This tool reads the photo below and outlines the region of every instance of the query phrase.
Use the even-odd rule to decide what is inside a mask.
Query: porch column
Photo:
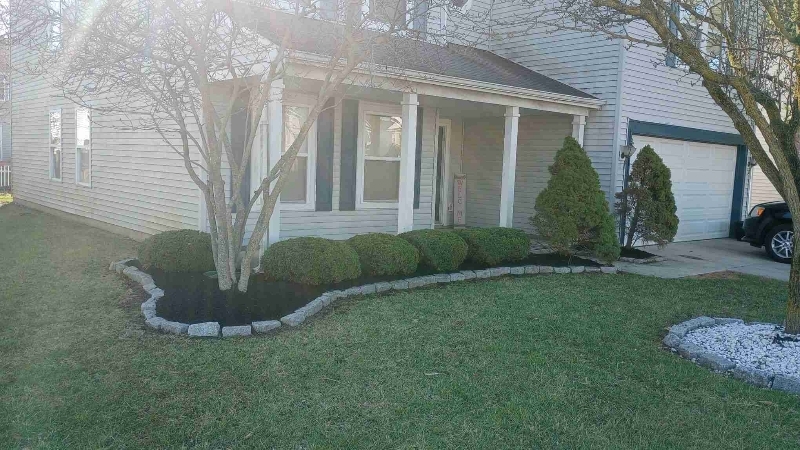
[[[577,140],[579,144],[583,147],[584,143],[584,136],[586,121],[586,116],[582,115],[574,115],[572,123],[573,127],[572,133],[572,137]]]
[[[500,206],[500,215],[499,226],[504,227],[513,227],[513,212],[516,160],[518,135],[519,107],[514,107],[510,106],[506,107],[505,118],[504,142]]]
[[[418,97],[416,93],[404,93],[402,103],[402,119],[400,173],[398,207],[398,234],[413,230],[413,216],[415,173],[416,140]]]
[[[268,173],[273,169],[282,156],[283,110],[283,105],[282,101],[284,85],[282,80],[274,80],[270,88],[267,106],[268,126],[267,146],[268,164]],[[278,200],[269,221],[268,229],[263,246],[266,247],[278,241],[280,237],[280,200]],[[274,188],[276,181],[272,181],[270,191]]]

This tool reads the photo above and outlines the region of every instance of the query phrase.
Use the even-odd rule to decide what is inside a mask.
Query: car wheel
[[[765,240],[765,248],[769,257],[778,262],[785,263],[791,263],[794,247],[794,232],[791,224],[782,224],[772,228],[768,233]]]

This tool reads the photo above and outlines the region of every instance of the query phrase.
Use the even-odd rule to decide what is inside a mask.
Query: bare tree
[[[260,244],[291,169],[313,123],[332,98],[339,96],[357,69],[362,73],[369,67],[375,48],[387,46],[399,36],[432,39],[435,35],[416,36],[409,29],[412,22],[426,16],[436,3],[427,0],[416,9],[406,9],[403,1],[374,1],[369,14],[364,14],[362,0],[348,0],[323,4],[311,1],[255,0],[237,2],[229,0],[110,0],[90,2],[83,0],[12,0],[11,12],[14,46],[24,48],[30,56],[19,70],[44,76],[66,98],[104,115],[120,117],[128,129],[155,131],[183,160],[186,171],[204,195],[220,289],[245,291]],[[295,138],[278,162],[243,195],[242,187],[248,173],[252,153],[257,149],[258,127],[275,83],[283,81],[297,54],[295,42],[308,37],[294,35],[300,21],[323,17],[329,19],[313,39],[324,42],[329,51],[314,63],[324,73],[314,104]],[[234,151],[229,125],[236,114],[246,114],[241,155]],[[249,240],[245,246],[247,218],[258,210]]]
[[[517,34],[535,27],[548,27],[553,30],[571,30],[603,35],[613,39],[621,39],[630,46],[663,47],[665,58],[654,64],[666,64],[685,71],[686,77],[698,80],[716,103],[729,117],[760,167],[786,201],[793,216],[800,218],[800,111],[798,104],[800,83],[800,0],[520,0],[519,14],[495,25],[495,29],[515,29]],[[786,332],[800,334],[800,251],[793,254],[787,309]],[[800,236],[800,221],[794,221],[794,237]]]

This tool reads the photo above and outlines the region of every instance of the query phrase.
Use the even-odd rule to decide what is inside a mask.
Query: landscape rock
[[[202,323],[194,324],[189,325],[188,330],[188,335],[196,337],[218,337],[220,333],[220,326],[218,322],[206,322]]]
[[[251,324],[253,332],[258,333],[266,333],[270,331],[281,327],[281,322],[276,320],[270,320],[266,321],[258,321]]]
[[[510,274],[510,268],[508,267],[495,267],[489,269],[491,276],[491,277],[495,277],[502,276]]]
[[[488,269],[486,270],[476,270],[474,271],[476,278],[487,278],[491,277],[491,273]]]
[[[459,272],[460,273],[453,273],[449,274],[451,281],[455,282],[460,281],[464,281],[466,278],[464,274]]]
[[[310,302],[305,306],[301,309],[305,311],[306,318],[311,316],[321,311],[324,305],[322,298],[318,297]]]
[[[470,270],[465,270],[460,272],[464,277],[465,280],[469,280],[477,278],[476,277],[476,275],[474,271]]]
[[[600,269],[602,273],[609,274],[616,274],[617,272],[617,267],[613,266],[602,266]]]
[[[157,298],[151,297],[147,300],[147,301],[143,302],[140,307],[141,311],[143,312],[146,310],[151,310],[155,311],[157,306]]]
[[[344,295],[345,297],[349,297],[357,295],[360,295],[362,292],[360,285],[355,287],[352,287],[344,291]]]
[[[716,324],[716,320],[709,317],[702,316],[696,318],[685,321],[670,328],[670,333],[674,333],[682,338],[689,332],[702,327],[709,327]]]
[[[561,274],[565,274],[570,273],[570,268],[568,267],[553,267],[553,269],[554,273]]]
[[[769,388],[774,377],[773,375],[765,371],[747,367],[738,366],[733,369],[733,377],[741,380],[753,385],[761,387]]]
[[[545,274],[554,272],[554,268],[551,266],[538,266],[539,268],[539,273]]]
[[[447,283],[451,282],[451,279],[450,274],[438,274],[434,276],[436,283]]]
[[[392,281],[391,284],[393,290],[405,290],[409,288],[409,284],[407,280],[395,280],[397,281]]]
[[[741,319],[735,318],[714,318],[715,323],[716,325],[737,324],[742,324],[745,322]]]
[[[322,301],[323,306],[328,306],[331,302],[332,304],[333,299],[329,296],[325,294],[324,294],[317,298]]]
[[[245,336],[251,336],[251,325],[243,325],[241,326],[226,326],[222,328],[222,337]]]
[[[572,266],[571,269],[571,273],[581,273],[585,272],[585,266]]]
[[[512,275],[524,275],[525,273],[525,267],[523,266],[518,266],[516,267],[510,267],[510,269],[509,273]]]
[[[188,332],[189,325],[184,323],[164,320],[166,321],[161,323],[159,329],[165,332],[178,335],[185,334]]]
[[[584,266],[585,268],[585,272],[590,273],[600,273],[601,271],[601,267],[591,266]]]
[[[392,289],[392,283],[388,282],[378,282],[380,283],[375,283],[375,292],[378,293],[388,291]]]
[[[680,355],[687,359],[695,359],[703,353],[705,353],[704,349],[693,343],[682,341],[677,349]]]
[[[330,291],[323,294],[324,295],[330,298],[332,302],[340,298],[342,298],[346,297],[343,291],[339,290],[333,290],[335,291]]]
[[[155,309],[145,309],[141,311],[146,320],[154,318],[157,314]]]
[[[162,318],[157,316],[153,316],[153,317],[146,319],[145,324],[149,327],[155,330],[159,330],[161,325],[165,322],[166,322],[166,320]]]
[[[162,289],[158,288],[155,288],[148,291],[152,298],[158,299],[163,297],[165,293]]]
[[[733,369],[736,365],[735,363],[719,355],[713,353],[703,352],[697,356],[697,363],[702,366],[717,371],[727,371]]]
[[[361,292],[363,295],[372,294],[376,292],[376,288],[374,284],[369,284],[361,286]]]
[[[425,285],[423,278],[424,277],[416,277],[405,280],[407,281],[408,288],[411,289],[421,287]]]
[[[527,265],[529,266],[524,266],[524,273],[527,274],[538,274],[540,270],[539,266],[535,265]]]
[[[772,385],[772,388],[778,390],[795,394],[800,394],[800,378],[796,377],[790,377],[782,375],[775,375]]]
[[[305,319],[305,314],[301,311],[295,311],[295,312],[287,315],[281,318],[280,320],[283,324],[288,326],[293,327],[300,325]]]
[[[677,349],[679,346],[681,342],[681,337],[673,333],[668,333],[665,337],[662,342],[668,347],[675,349]]]

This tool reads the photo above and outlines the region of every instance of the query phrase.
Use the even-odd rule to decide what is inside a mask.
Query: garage
[[[728,237],[731,217],[736,169],[737,146],[722,145],[645,136],[632,136],[635,148],[640,149],[647,145],[651,145],[671,171],[673,188],[677,209],[677,214],[680,221],[675,241],[687,241]]]

